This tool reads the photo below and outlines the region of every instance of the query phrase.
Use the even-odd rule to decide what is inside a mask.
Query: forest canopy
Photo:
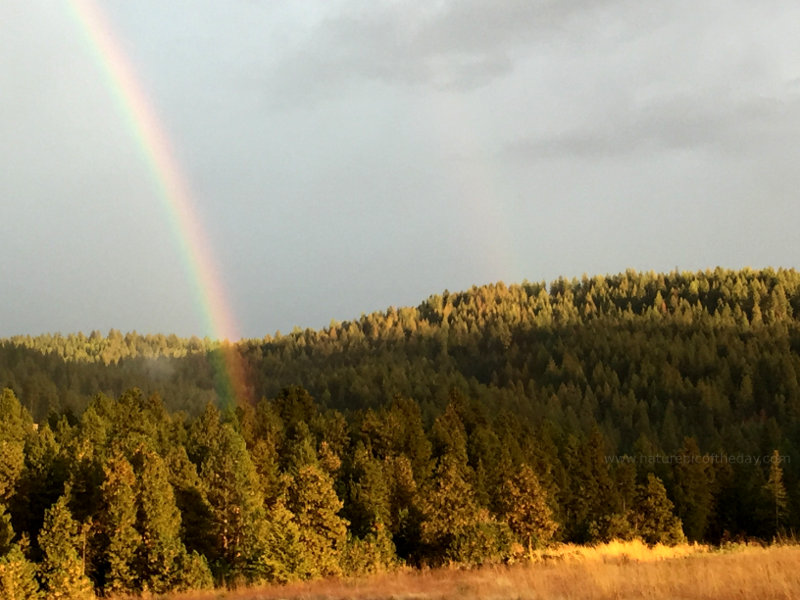
[[[746,535],[767,539],[795,530],[800,522],[800,386],[800,274],[793,270],[717,270],[693,273],[626,273],[544,283],[496,284],[432,296],[416,307],[391,308],[317,330],[301,330],[238,343],[119,332],[15,337],[0,341],[0,579],[13,576],[45,591],[69,585],[84,591],[159,591],[381,570],[396,564],[480,563],[506,560],[556,540],[583,542],[638,536],[649,543],[688,540],[720,541]]]

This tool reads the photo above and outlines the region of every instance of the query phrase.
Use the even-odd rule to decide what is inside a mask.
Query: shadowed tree
[[[33,431],[33,423],[31,417],[10,389],[4,389],[0,395],[0,503],[7,503],[15,491],[16,485],[24,466],[24,450],[25,440]]]
[[[211,577],[205,559],[194,553],[188,554],[180,538],[181,518],[176,503],[173,489],[169,482],[169,474],[165,462],[157,453],[143,449],[134,457],[133,466],[138,475],[137,496],[137,529],[141,536],[136,562],[141,590],[156,593],[210,587]]]
[[[777,537],[781,524],[786,515],[788,507],[788,498],[783,481],[783,471],[780,465],[781,461],[781,457],[778,450],[774,450],[771,456],[769,475],[768,479],[763,488],[766,493],[769,500],[774,518],[774,533]]]
[[[697,444],[693,438],[686,438],[683,445],[678,454],[683,459],[674,467],[674,491],[676,514],[682,521],[684,530],[689,540],[696,541],[703,539],[713,507],[712,487],[713,483],[713,471],[710,462],[705,462]]]

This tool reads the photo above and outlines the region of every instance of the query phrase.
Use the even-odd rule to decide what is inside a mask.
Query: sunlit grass
[[[800,546],[738,546],[727,552],[715,551],[706,546],[648,547],[640,542],[613,542],[595,547],[563,546],[536,555],[534,561],[524,561],[513,565],[467,570],[453,568],[422,571],[402,570],[361,579],[327,580],[227,592],[219,591],[171,596],[171,600],[291,600],[387,600],[456,599],[460,600],[543,599],[569,600],[574,599],[608,600],[632,598],[702,600],[719,599],[800,599]]]
[[[532,558],[534,562],[541,562],[551,560],[605,561],[650,561],[679,558],[708,552],[710,548],[704,545],[694,544],[684,544],[673,546],[667,546],[660,544],[649,546],[640,540],[625,541],[615,540],[608,543],[591,546],[585,545],[564,544],[548,549],[535,551]]]

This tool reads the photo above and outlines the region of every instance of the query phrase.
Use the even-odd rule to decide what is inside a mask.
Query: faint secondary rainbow
[[[127,121],[129,129],[136,140],[152,176],[171,227],[174,232],[204,323],[204,327],[215,340],[237,342],[240,337],[207,238],[192,202],[192,195],[187,180],[173,154],[170,143],[128,59],[117,41],[110,23],[94,0],[68,0],[68,5],[107,81],[107,85]],[[224,351],[224,385],[238,399],[245,388],[244,369],[238,354],[232,351]]]

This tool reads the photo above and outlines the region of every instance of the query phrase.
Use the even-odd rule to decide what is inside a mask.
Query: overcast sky
[[[391,306],[415,305],[431,294],[497,281],[542,280],[635,269],[660,271],[751,266],[798,267],[800,250],[800,3],[771,0],[681,1],[604,0],[408,1],[98,0],[154,109],[188,182],[241,334],[249,338],[352,318]],[[192,279],[145,156],[68,1],[3,0],[0,11],[0,334],[122,330],[207,335]]]

